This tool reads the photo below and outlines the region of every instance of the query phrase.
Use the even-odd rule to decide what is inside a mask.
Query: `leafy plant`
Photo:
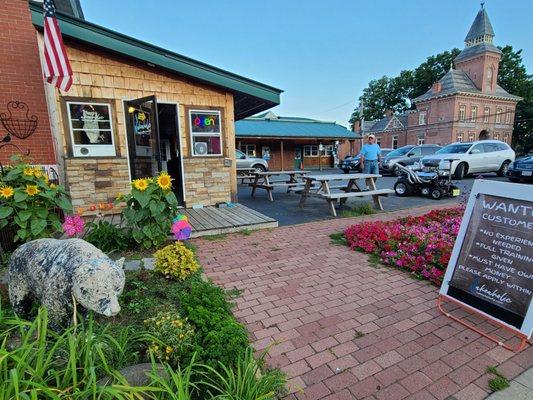
[[[194,330],[187,320],[181,317],[177,310],[176,309],[168,311],[160,312],[154,317],[146,319],[144,322],[147,329],[157,340],[152,341],[148,350],[156,356],[161,362],[168,362],[174,365],[178,365],[183,355],[187,352],[187,348],[191,346],[192,338],[194,334]]]
[[[105,253],[109,253],[115,251],[123,251],[129,248],[131,244],[131,237],[125,229],[110,222],[105,220],[97,220],[99,221],[94,221],[86,225],[86,233],[84,239],[97,247]]]
[[[346,246],[349,244],[348,243],[345,236],[343,232],[336,232],[338,233],[333,233],[329,235],[331,242],[329,243],[336,245]]]
[[[162,274],[169,279],[184,280],[199,269],[199,265],[192,250],[186,247],[183,243],[177,241],[155,252],[155,271]]]
[[[142,248],[147,249],[157,247],[164,243],[167,239],[169,235],[173,219],[177,212],[178,202],[175,195],[171,190],[172,186],[170,177],[166,172],[162,172],[155,178],[147,178],[137,179],[132,182],[132,188],[130,194],[118,196],[117,201],[124,201],[126,205],[122,212],[127,227],[131,229],[131,233],[133,238]]]
[[[489,373],[495,375],[495,377],[490,379],[488,383],[491,390],[493,392],[504,390],[510,386],[508,379],[499,372],[495,366],[488,366],[486,370],[488,374]]]
[[[34,168],[19,159],[15,159],[13,165],[5,169],[4,173],[0,175],[0,229],[9,224],[13,224],[17,227],[14,242],[26,242],[37,238],[50,237],[63,230],[58,211],[70,212],[72,208],[69,198],[63,187],[48,183],[48,176],[38,168]]]
[[[218,370],[209,366],[205,366],[209,374],[205,382],[213,399],[228,400],[267,400],[276,398],[276,395],[283,390],[286,380],[285,376],[280,370],[261,371],[261,366],[264,362],[265,352],[258,361],[254,358],[252,349],[248,348],[244,354],[239,356],[233,368],[229,368],[221,363]]]

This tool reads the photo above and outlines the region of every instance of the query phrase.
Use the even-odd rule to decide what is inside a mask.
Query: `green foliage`
[[[190,353],[190,348],[194,330],[187,320],[182,318],[177,310],[173,310],[160,312],[154,317],[146,319],[144,323],[148,330],[157,340],[152,341],[149,347],[149,351],[157,357],[161,362],[165,362],[178,366],[184,354]]]
[[[71,212],[72,208],[69,198],[63,187],[49,184],[47,175],[37,168],[32,168],[26,163],[19,159],[14,159],[12,166],[5,169],[4,173],[0,175],[0,229],[9,224],[16,226],[17,230],[14,238],[15,242],[25,242],[39,238],[50,237],[62,231],[62,227],[58,211],[61,210],[66,213]]]
[[[355,217],[363,215],[371,215],[375,213],[375,212],[370,203],[364,203],[359,205],[358,205],[348,210],[344,210],[341,212],[341,216],[344,217]]]
[[[155,271],[162,274],[168,279],[183,280],[193,274],[199,269],[199,265],[196,259],[193,251],[186,247],[183,243],[177,241],[155,252]]]
[[[127,230],[108,221],[100,220],[86,224],[86,232],[84,239],[106,253],[117,251],[124,251],[130,247],[132,240]]]
[[[331,242],[329,243],[336,245],[346,246],[349,244],[348,243],[343,232],[339,232],[337,233],[333,233],[329,235]]]
[[[210,241],[216,241],[223,240],[227,238],[227,234],[223,233],[219,234],[216,234],[203,236],[203,239]]]
[[[115,369],[128,360],[130,349],[138,340],[146,340],[143,333],[128,332],[118,340],[107,333],[106,329],[97,332],[91,319],[60,334],[49,331],[47,327],[47,314],[45,309],[40,309],[36,319],[30,322],[11,317],[0,309],[0,395],[0,400],[15,399],[100,399],[126,399],[143,390],[143,388],[133,388],[126,385],[110,385],[104,386],[98,383],[99,378],[106,375],[114,378],[119,382],[125,382]]]
[[[178,202],[176,197],[169,187],[160,184],[162,177],[168,177],[167,173],[162,173],[156,178],[148,178],[138,179],[132,182],[132,188],[130,193],[124,196],[120,196],[117,200],[126,202],[126,206],[122,212],[126,225],[130,229],[133,238],[143,249],[147,249],[157,247],[163,244],[167,239],[170,234],[172,220],[175,216],[177,212]]]
[[[510,385],[508,379],[504,376],[497,370],[496,366],[489,366],[486,368],[486,372],[495,375],[495,377],[490,379],[488,383],[491,390],[493,392],[499,391],[508,388]]]
[[[355,332],[354,336],[354,340],[362,337],[365,336],[364,332],[358,330],[358,331]]]
[[[263,354],[259,360],[254,359],[253,351],[250,347],[244,354],[239,356],[233,369],[221,364],[218,370],[208,366],[205,367],[210,373],[205,383],[209,388],[208,390],[213,399],[228,400],[270,400],[276,398],[283,393],[284,386],[286,381],[285,375],[280,370],[273,370],[262,373],[261,366],[264,361],[265,354]]]

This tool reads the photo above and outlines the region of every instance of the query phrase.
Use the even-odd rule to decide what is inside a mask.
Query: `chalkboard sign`
[[[531,302],[533,291],[533,186],[502,182],[477,180],[474,185],[443,282],[440,293],[453,299],[521,333],[530,338],[533,330],[533,308]]]

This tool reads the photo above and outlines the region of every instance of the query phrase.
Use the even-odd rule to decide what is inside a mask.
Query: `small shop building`
[[[174,180],[174,190],[181,205],[186,207],[214,205],[236,199],[235,144],[234,122],[279,104],[281,90],[197,61],[113,31],[70,15],[58,13],[58,19],[73,72],[74,83],[68,93],[61,91],[50,85],[45,85],[45,95],[60,178],[69,190],[75,208],[83,208],[91,204],[113,201],[117,194],[129,191],[131,179],[154,176],[161,171],[168,171]],[[41,54],[43,46],[43,4],[30,2],[31,21],[37,30],[37,40]]]
[[[281,117],[270,111],[240,120],[235,123],[236,137],[236,147],[249,156],[267,159],[270,170],[315,169],[333,167],[336,159],[341,159],[352,153],[356,141],[360,140],[361,135],[351,131],[345,127],[334,122],[330,122],[298,117]]]

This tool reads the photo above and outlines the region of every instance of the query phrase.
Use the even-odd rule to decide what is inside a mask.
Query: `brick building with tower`
[[[501,52],[493,43],[494,31],[485,8],[482,5],[465,39],[465,47],[455,59],[449,71],[424,94],[412,100],[417,109],[394,115],[389,111],[381,120],[367,121],[354,125],[354,130],[365,135],[374,134],[383,148],[395,148],[410,144],[438,144],[443,145],[458,141],[471,141],[483,139],[496,139],[511,144],[516,103],[522,99],[507,92],[497,84]]]

